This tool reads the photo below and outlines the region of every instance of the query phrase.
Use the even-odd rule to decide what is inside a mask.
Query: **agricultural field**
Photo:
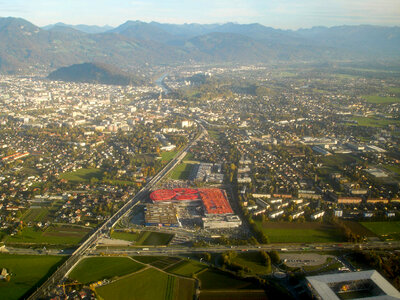
[[[297,243],[330,242],[342,242],[346,239],[338,232],[337,228],[331,225],[317,222],[306,222],[302,223],[292,222],[268,222],[262,223],[259,221],[256,223],[261,230],[269,237],[271,243]]]
[[[42,244],[65,245],[75,245],[79,243],[90,231],[90,229],[77,226],[65,225],[60,226],[51,226],[43,231],[39,229],[32,227],[26,227],[22,229],[21,233],[13,236],[8,236],[5,240],[5,244],[12,244],[16,243],[23,244]]]
[[[145,266],[127,257],[92,257],[83,259],[72,271],[69,275],[69,278],[73,279],[85,284],[97,281],[104,279],[108,279],[119,276],[122,276],[136,272],[145,267]]]
[[[366,237],[376,237],[377,235],[367,228],[361,224],[357,222],[348,220],[343,220],[345,221],[342,221],[354,234]]]
[[[179,275],[184,276],[190,277],[193,275],[191,274],[196,274],[206,269],[207,265],[195,261],[189,260],[182,260],[182,261],[166,269],[165,270],[170,273]]]
[[[171,179],[178,180],[185,180],[189,179],[189,177],[194,166],[194,164],[185,163],[181,163],[175,167],[171,172],[169,176]]]
[[[367,96],[364,96],[365,100],[369,103],[378,104],[389,104],[398,103],[400,102],[400,98],[396,97],[386,97],[375,95],[371,95]]]
[[[136,245],[152,246],[161,245],[166,245],[172,240],[173,236],[173,234],[162,233],[160,232],[142,231],[137,241]]]
[[[138,237],[139,239],[140,234],[136,232],[131,232],[117,231],[118,230],[111,232],[111,238],[116,239],[124,240],[129,241],[137,241]]]
[[[375,234],[385,240],[400,240],[400,221],[388,221],[386,222],[361,222],[362,225]]]
[[[193,280],[176,277],[159,271],[153,268],[148,268],[136,273],[125,277],[107,285],[97,288],[96,287],[96,292],[102,299],[107,300],[111,299],[132,300],[184,300],[193,299],[194,291],[194,282]]]
[[[258,289],[259,287],[252,283],[247,281],[241,280],[236,278],[232,275],[215,269],[209,269],[197,275],[198,278],[201,282],[201,290],[228,290],[251,289]]]
[[[253,274],[269,274],[271,271],[271,267],[267,268],[262,262],[262,258],[260,253],[258,252],[248,252],[244,253],[239,253],[233,260],[233,262],[237,263],[243,266],[250,268]]]
[[[58,265],[60,265],[65,258],[57,256],[22,255],[18,255],[0,254],[0,268],[6,268],[9,273],[11,273],[11,277],[9,282],[4,281],[0,281],[0,298],[3,299],[14,300],[20,299],[30,291],[32,292],[38,286],[55,270]]]
[[[72,172],[68,172],[60,175],[60,178],[63,179],[73,182],[88,182],[93,178],[100,180],[103,178],[103,170],[95,168],[83,168]]]
[[[154,261],[150,263],[149,264],[159,269],[165,270],[169,268],[174,265],[178,264],[181,260],[180,258],[174,257],[162,257],[162,258],[156,261]]]
[[[49,209],[45,207],[40,207],[42,208],[32,208],[28,209],[26,213],[23,215],[22,219],[25,223],[34,222],[43,222],[47,220],[48,218],[49,213]]]
[[[233,291],[201,291],[200,295],[199,300],[266,300],[270,299],[268,297],[263,290],[257,291],[251,291],[251,292],[244,290],[237,290]]]
[[[165,257],[163,256],[132,256],[133,259],[142,263],[146,264],[150,264],[157,261],[165,259]]]

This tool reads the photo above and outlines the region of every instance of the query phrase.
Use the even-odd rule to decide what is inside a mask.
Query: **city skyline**
[[[209,0],[179,2],[175,0],[165,1],[154,0],[146,1],[139,0],[129,1],[118,0],[113,2],[106,0],[96,1],[90,0],[83,2],[73,0],[63,3],[46,0],[40,0],[32,1],[20,0],[10,1],[0,1],[0,8],[3,17],[20,17],[28,20],[39,26],[43,26],[59,22],[70,24],[104,25],[117,26],[129,20],[140,20],[145,22],[156,21],[156,22],[181,24],[186,23],[200,23],[204,24],[233,22],[242,23],[259,23],[266,26],[284,29],[292,29],[307,28],[315,26],[322,26],[355,25],[366,24],[388,26],[400,26],[400,6],[397,0],[386,0],[378,2],[370,0],[337,1],[329,0],[322,3],[318,1],[308,0],[301,3],[292,0],[276,1],[242,0],[213,2]]]

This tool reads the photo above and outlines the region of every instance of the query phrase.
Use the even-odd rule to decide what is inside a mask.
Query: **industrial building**
[[[181,227],[179,220],[177,216],[177,211],[173,204],[165,204],[159,205],[151,204],[147,204],[144,210],[145,212],[145,225],[148,226],[171,227]]]
[[[192,205],[201,206],[203,213],[202,223],[204,228],[232,228],[240,226],[242,223],[239,217],[235,215],[230,205],[225,190],[214,188],[201,188],[197,189],[185,188],[177,188],[175,189],[162,189],[153,191],[150,195],[150,198],[155,206],[159,206],[156,204],[168,204],[172,205],[177,204]],[[154,220],[147,222],[146,218],[146,224],[153,224],[158,223]],[[173,224],[170,219],[166,224]],[[160,222],[160,224],[165,224],[165,222]]]
[[[366,271],[323,275],[306,277],[308,287],[315,299],[327,300],[354,299],[364,299],[364,298],[377,300],[390,299],[400,299],[400,293],[381,275],[375,270],[368,270]]]
[[[214,216],[202,218],[203,223],[203,227],[204,229],[225,228],[234,228],[238,227],[243,223],[237,215],[227,215],[223,216],[217,215],[218,216]]]

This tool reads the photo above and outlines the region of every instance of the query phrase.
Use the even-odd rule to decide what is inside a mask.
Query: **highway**
[[[386,243],[388,242],[372,242],[359,244],[347,243],[341,244],[333,243],[299,244],[274,244],[252,245],[230,246],[225,245],[205,247],[181,247],[177,246],[173,247],[149,247],[143,250],[143,248],[137,247],[106,248],[94,249],[90,252],[90,255],[110,254],[133,255],[182,255],[192,253],[202,253],[206,252],[213,253],[218,253],[226,251],[234,251],[238,252],[253,251],[270,251],[275,250],[281,252],[321,252],[347,250],[356,250],[360,249],[367,250],[380,250],[396,250],[400,248],[400,242]]]
[[[201,133],[184,148],[178,152],[174,158],[157,174],[130,200],[101,226],[86,240],[81,244],[79,248],[75,250],[68,260],[66,261],[28,298],[29,300],[46,298],[53,286],[59,282],[80,259],[82,257],[89,251],[96,246],[98,239],[104,234],[108,233],[111,228],[120,220],[129,213],[131,209],[147,197],[152,188],[168,174],[175,166],[179,164],[186,155],[188,150],[196,143],[203,138],[207,131],[204,126],[197,122],[200,129],[201,129]]]

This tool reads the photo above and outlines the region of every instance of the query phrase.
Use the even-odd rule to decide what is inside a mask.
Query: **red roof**
[[[188,201],[193,201],[202,200],[207,214],[228,214],[233,213],[232,209],[227,198],[226,192],[220,189],[205,189],[207,188],[199,189],[195,189],[177,188],[172,190],[164,189],[154,191],[150,194],[150,198],[153,202]]]
[[[233,213],[233,211],[228,201],[225,191],[224,191],[220,189],[198,189],[199,192],[207,213],[208,214],[226,214]]]

